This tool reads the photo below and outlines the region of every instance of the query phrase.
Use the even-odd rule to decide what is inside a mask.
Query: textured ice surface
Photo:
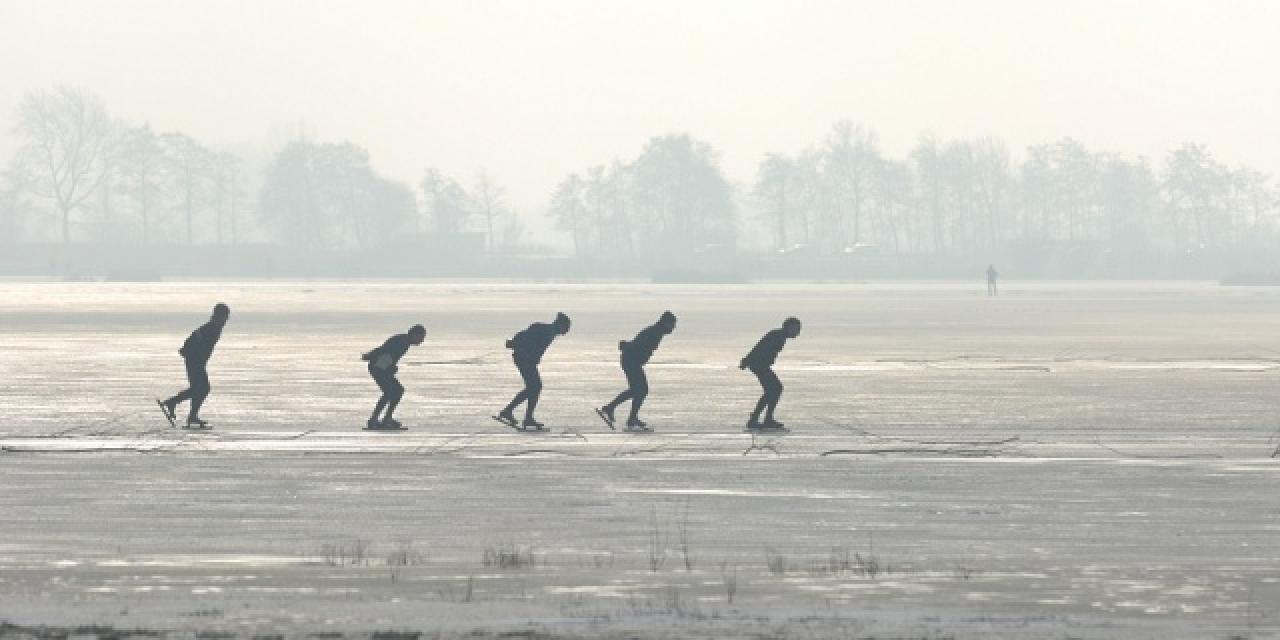
[[[1274,633],[1280,589],[1274,443],[1280,295],[1270,290],[1162,283],[1011,283],[1004,298],[986,299],[979,287],[937,284],[686,286],[447,283],[0,283],[0,617],[21,621],[249,632],[548,628],[558,634],[739,635],[748,631],[800,636],[1217,637]],[[519,384],[501,342],[514,331],[559,310],[572,314],[575,328],[545,358],[542,417],[555,431],[523,437],[487,419]],[[190,434],[168,428],[151,399],[176,390],[183,374],[176,349],[217,300],[232,305],[233,316],[210,368],[214,392],[204,412],[216,430]],[[610,433],[591,412],[620,388],[616,346],[668,307],[682,318],[650,366],[649,436]],[[733,365],[760,335],[792,313],[805,321],[804,334],[783,352],[777,369],[788,387],[779,416],[796,430],[791,436],[753,440],[739,429],[758,388]],[[417,321],[428,325],[428,339],[402,362],[404,434],[359,432],[376,392],[358,355]],[[484,550],[527,544],[536,566],[502,569],[483,565]],[[346,567],[338,556],[364,544],[366,560]],[[387,560],[406,550],[411,565],[393,570]],[[725,584],[736,575],[737,593],[730,605]]]

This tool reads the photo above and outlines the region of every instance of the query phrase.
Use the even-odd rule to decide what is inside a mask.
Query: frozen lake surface
[[[260,634],[421,630],[451,633],[534,631],[552,636],[1035,637],[1264,637],[1280,629],[1280,509],[1275,500],[1280,291],[1189,283],[1008,283],[1004,297],[988,300],[979,287],[944,284],[698,286],[368,282],[6,283],[0,289],[0,618],[13,622]],[[575,327],[547,353],[540,417],[554,429],[545,435],[517,435],[488,419],[520,386],[502,341],[533,320],[549,321],[557,310],[571,314]],[[210,369],[214,390],[203,414],[217,430],[192,434],[168,428],[151,399],[172,394],[184,380],[177,347],[219,300],[234,310]],[[650,364],[649,435],[611,434],[591,412],[622,387],[615,346],[670,308],[681,321]],[[734,365],[759,336],[790,314],[805,320],[804,334],[783,351],[777,369],[787,388],[778,414],[795,432],[754,441],[740,429],[759,387]],[[377,392],[358,355],[419,321],[430,335],[402,361],[404,434],[360,432]]]

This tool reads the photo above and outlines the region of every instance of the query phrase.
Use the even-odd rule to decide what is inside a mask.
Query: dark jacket
[[[641,330],[632,341],[624,341],[620,344],[621,360],[624,366],[643,366],[648,362],[666,334],[660,324],[655,324]]]
[[[769,367],[773,365],[780,351],[784,348],[787,338],[785,330],[780,328],[768,332],[743,359],[743,363],[749,368],[758,368]]]
[[[395,372],[398,361],[405,355],[412,343],[408,334],[396,334],[387,339],[382,345],[363,355],[365,359],[375,366],[384,355],[390,358],[389,366],[377,368]]]
[[[211,357],[215,347],[221,336],[223,325],[215,322],[210,321],[194,330],[184,343],[179,352],[186,360],[197,363],[206,363]]]
[[[532,323],[528,328],[517,333],[508,343],[509,348],[513,348],[513,356],[516,361],[538,364],[553,341],[560,334],[554,324],[540,323]]]

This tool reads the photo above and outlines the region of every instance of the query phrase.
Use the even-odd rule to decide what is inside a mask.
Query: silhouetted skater
[[[411,346],[419,345],[425,340],[426,328],[419,324],[412,327],[405,333],[391,336],[380,346],[366,353],[361,357],[368,363],[368,371],[382,392],[366,427],[373,429],[383,428],[390,429],[399,429],[402,425],[393,418],[393,414],[404,393],[404,389],[395,376],[398,369],[398,362]],[[381,414],[385,407],[385,415]]]
[[[987,270],[987,292],[988,296],[998,296],[998,287],[997,285],[998,273],[993,264],[990,264]]]
[[[769,331],[740,362],[740,369],[749,369],[758,379],[763,389],[763,393],[751,415],[747,424],[747,429],[781,429],[785,426],[774,419],[774,413],[784,387],[772,368],[778,354],[784,347],[787,340],[799,336],[801,329],[801,322],[793,317],[788,317],[780,328]],[[763,410],[765,419],[762,423],[759,416]]]
[[[658,322],[640,331],[633,340],[619,342],[621,366],[628,382],[628,389],[618,394],[613,401],[598,409],[597,412],[610,428],[614,428],[615,419],[614,412],[619,405],[629,400],[631,401],[630,413],[626,425],[629,430],[647,430],[647,425],[639,419],[639,412],[649,390],[644,368],[665,335],[670,334],[676,326],[677,318],[671,311],[664,311]]]
[[[507,341],[506,346],[513,350],[513,360],[524,382],[524,388],[494,418],[512,427],[518,426],[513,411],[520,404],[527,401],[524,418],[520,426],[525,429],[542,429],[544,425],[536,421],[534,414],[542,388],[542,384],[538,366],[545,352],[557,336],[567,334],[570,328],[570,318],[563,313],[558,313],[553,323],[534,323]]]
[[[164,401],[158,401],[171,425],[176,426],[176,406],[185,401],[190,400],[189,412],[186,421],[186,427],[207,427],[208,423],[200,419],[199,412],[203,403],[211,391],[206,367],[230,314],[229,306],[219,302],[213,309],[212,316],[209,321],[192,332],[179,351],[184,359],[189,388]]]

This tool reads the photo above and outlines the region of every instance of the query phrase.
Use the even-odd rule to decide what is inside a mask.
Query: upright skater
[[[194,330],[186,340],[179,351],[183,358],[189,383],[189,388],[164,401],[157,401],[171,425],[176,426],[176,407],[184,401],[190,400],[189,412],[186,421],[185,427],[205,428],[209,425],[199,417],[199,412],[211,389],[206,367],[230,314],[229,306],[219,302],[213,309],[212,316],[208,322]]]
[[[986,274],[987,274],[987,292],[988,296],[998,296],[998,287],[997,283],[998,277],[998,273],[993,264],[989,264]]]
[[[783,429],[785,425],[775,420],[774,413],[783,391],[783,385],[772,369],[778,354],[784,347],[787,340],[799,336],[801,329],[801,323],[796,317],[788,317],[780,328],[769,331],[740,362],[739,369],[748,369],[756,376],[762,387],[763,393],[751,415],[746,426],[747,430]],[[760,422],[760,413],[764,411],[764,421]]]
[[[545,323],[535,322],[506,342],[507,348],[513,349],[513,360],[524,382],[524,387],[494,418],[514,428],[518,426],[513,411],[520,404],[527,401],[523,422],[519,423],[520,427],[527,430],[540,430],[545,426],[534,418],[534,414],[542,388],[542,384],[538,366],[544,354],[556,337],[567,334],[570,328],[570,318],[563,313],[558,313],[553,323]]]
[[[395,376],[398,369],[398,362],[411,346],[419,345],[424,341],[426,334],[425,326],[418,324],[410,328],[407,333],[393,335],[380,346],[364,354],[361,359],[368,362],[368,371],[382,392],[367,423],[367,429],[399,429],[403,426],[393,418],[393,414],[404,393],[404,389]]]
[[[633,340],[619,342],[621,366],[628,382],[628,389],[617,395],[615,399],[596,411],[610,428],[614,428],[616,408],[626,401],[631,400],[630,414],[626,424],[628,430],[648,430],[647,425],[639,419],[639,412],[649,390],[644,368],[663,338],[676,328],[677,317],[670,311],[665,311],[656,323],[640,331]]]

